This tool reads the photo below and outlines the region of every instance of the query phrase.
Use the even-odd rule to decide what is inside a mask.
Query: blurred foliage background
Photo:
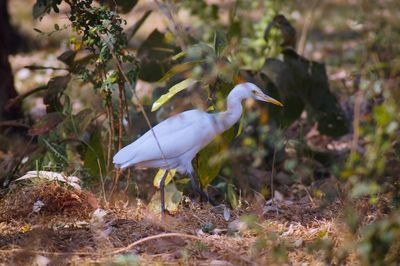
[[[261,195],[266,200],[274,198],[273,187],[293,201],[308,197],[321,201],[321,208],[328,208],[339,201],[343,210],[343,218],[354,238],[347,249],[333,250],[333,239],[323,238],[313,248],[324,251],[327,260],[342,261],[351,251],[356,251],[361,262],[378,265],[385,262],[398,264],[400,229],[400,183],[399,109],[400,61],[399,4],[395,1],[274,1],[239,1],[97,1],[38,0],[29,2],[33,12],[21,1],[8,3],[12,29],[2,20],[3,32],[14,32],[1,48],[3,64],[9,64],[9,69],[2,67],[2,77],[9,77],[8,86],[15,87],[17,93],[2,94],[0,122],[0,180],[5,191],[14,179],[30,170],[50,170],[79,176],[87,189],[97,192],[106,201],[112,201],[122,190],[125,197],[138,197],[150,200],[155,191],[153,184],[154,170],[116,172],[111,163],[113,154],[149,129],[144,114],[154,124],[175,113],[192,108],[198,108],[212,112],[223,110],[227,94],[239,81],[251,81],[285,105],[283,109],[251,102],[244,103],[245,112],[239,124],[226,132],[203,150],[193,162],[200,176],[201,183],[212,196],[234,208],[249,204]],[[190,193],[190,186],[186,177],[175,176],[169,191]],[[8,89],[0,86],[0,92]]]

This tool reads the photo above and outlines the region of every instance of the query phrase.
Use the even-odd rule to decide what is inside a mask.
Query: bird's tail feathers
[[[134,156],[132,156],[132,152],[130,148],[129,150],[129,146],[126,147],[122,149],[114,155],[113,160],[114,165],[118,168],[124,169],[125,168],[129,166],[134,163],[133,162]]]

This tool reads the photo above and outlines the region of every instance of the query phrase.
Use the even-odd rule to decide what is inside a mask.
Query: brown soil
[[[0,264],[30,265],[48,259],[51,265],[82,265],[94,263],[113,263],[117,265],[132,265],[136,261],[143,265],[160,263],[177,265],[264,265],[268,263],[280,261],[284,264],[295,264],[306,262],[313,265],[324,264],[326,256],[320,252],[309,251],[308,246],[317,241],[329,241],[339,249],[346,240],[346,227],[337,219],[340,203],[331,204],[325,211],[320,209],[315,201],[306,197],[296,200],[276,201],[273,206],[259,200],[248,206],[231,212],[229,221],[225,220],[223,213],[210,205],[194,203],[188,200],[181,205],[178,212],[162,217],[149,211],[143,203],[137,200],[132,203],[116,202],[108,206],[99,206],[94,196],[90,192],[72,190],[56,183],[41,183],[33,185],[16,187],[0,199]],[[244,229],[234,233],[227,225],[240,217],[247,222]],[[38,213],[32,209],[34,203],[39,200],[45,203]],[[104,216],[96,216],[92,213],[98,206],[107,212]]]

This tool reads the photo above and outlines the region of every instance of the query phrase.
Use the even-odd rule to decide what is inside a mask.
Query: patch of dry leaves
[[[72,264],[81,265],[96,262],[111,262],[122,259],[133,258],[144,264],[166,263],[188,265],[258,265],[273,264],[278,261],[288,265],[306,263],[313,265],[324,264],[324,254],[320,252],[307,252],[306,246],[314,241],[322,239],[330,239],[335,247],[342,248],[346,240],[346,227],[337,219],[340,206],[334,204],[324,212],[318,209],[315,204],[305,199],[277,204],[277,212],[267,212],[255,214],[254,209],[250,206],[231,212],[229,220],[219,211],[209,205],[185,201],[177,213],[163,217],[149,211],[141,201],[137,200],[130,204],[119,201],[100,208],[102,215],[98,217],[93,214],[99,204],[91,193],[83,191],[79,192],[53,182],[43,182],[29,186],[17,187],[0,199],[0,263],[10,264],[31,264],[37,260],[48,261],[57,265]],[[245,215],[255,215],[258,226],[257,230],[250,229],[239,232],[232,232],[229,228],[230,223]],[[284,246],[286,254],[283,258],[275,258],[274,251],[278,246]],[[33,206],[39,198],[44,204],[39,212],[33,212]],[[212,225],[214,229],[208,232],[204,229],[208,225]],[[265,244],[260,246],[261,240],[265,240]],[[134,243],[131,248],[125,248]]]

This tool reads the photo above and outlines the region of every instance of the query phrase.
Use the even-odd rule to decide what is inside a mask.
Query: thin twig
[[[58,252],[42,251],[38,251],[20,248],[11,248],[13,249],[1,250],[0,251],[0,255],[1,253],[5,254],[3,253],[9,254],[7,253],[22,252],[27,252],[35,254],[52,255],[56,256],[73,255],[97,255],[96,253],[90,252]]]
[[[118,69],[122,75],[126,82],[126,83],[129,87],[133,93],[134,96],[137,102],[137,104],[146,121],[146,122],[152,133],[152,134],[156,141],[159,150],[161,154],[162,158],[165,162],[167,166],[169,169],[169,165],[165,155],[162,149],[159,141],[151,124],[148,116],[145,111],[143,106],[140,102],[140,100],[130,82],[124,71],[121,63],[118,59],[112,48],[111,44],[108,42],[107,43],[109,47],[113,58],[117,65]],[[106,41],[106,39],[105,41],[103,37],[103,41],[107,42]]]
[[[203,240],[200,237],[192,235],[179,233],[162,233],[164,234],[155,235],[143,238],[123,248],[118,249],[111,252],[110,254],[116,254],[128,251],[132,249],[134,247],[148,241],[161,238],[173,237],[177,237],[194,239],[199,241]]]
[[[297,53],[301,55],[303,55],[305,48],[307,40],[308,33],[311,25],[314,20],[315,15],[317,7],[318,7],[321,1],[322,0],[315,0],[309,11],[307,16],[304,22],[304,26],[303,26],[298,44],[297,49]]]
[[[231,26],[233,23],[237,12],[237,8],[238,10],[240,0],[236,0],[232,9],[231,10],[229,18],[230,24]]]
[[[96,157],[99,170],[100,177],[101,183],[101,188],[104,201],[107,206],[108,206],[108,202],[106,197],[105,186],[104,179],[101,167],[101,164],[99,159],[96,153]]]
[[[352,156],[356,154],[358,146],[359,139],[360,133],[359,127],[360,123],[361,109],[361,104],[363,97],[362,89],[355,93],[357,94],[356,95],[354,103],[354,110],[353,129],[353,136],[351,148],[351,154],[350,158],[352,158]]]
[[[274,191],[274,179],[275,165],[276,151],[276,147],[274,147],[273,158],[272,162],[271,177],[271,198],[272,202],[271,200],[272,206],[276,207],[275,206]]]
[[[64,70],[69,71],[69,68],[63,68],[57,67],[45,66],[29,65],[23,67],[31,70],[42,70],[46,69],[57,70]]]
[[[109,129],[108,136],[107,159],[106,166],[107,172],[108,172],[111,166],[111,156],[112,142],[111,125],[110,114],[111,116],[108,106],[106,106],[106,113],[109,121]]]
[[[147,10],[142,16],[133,26],[129,28],[125,31],[125,34],[127,37],[128,42],[133,37],[143,24],[150,15],[152,12],[152,10]]]
[[[168,20],[170,25],[170,29],[172,33],[176,36],[178,42],[182,50],[186,50],[187,45],[186,44],[186,38],[185,34],[183,30],[178,23],[177,24],[174,18],[173,13],[171,10],[171,4],[166,4],[159,0],[155,0],[155,2],[158,6],[160,10]]]
[[[123,127],[123,115],[124,111],[123,104],[124,102],[123,97],[123,93],[124,87],[123,89],[123,84],[120,83],[119,86],[119,90],[118,107],[119,111],[118,128],[118,149],[119,151],[122,147],[122,143]]]
[[[126,175],[126,185],[124,190],[124,194],[127,198],[128,196],[128,194],[130,183],[131,169],[129,168]]]
[[[29,250],[20,248],[16,248],[5,250],[0,250],[0,254],[7,254],[15,252],[30,252],[34,254],[50,255],[59,256],[71,255],[92,256],[100,256],[115,255],[121,253],[130,251],[134,247],[139,245],[145,242],[161,238],[178,237],[191,239],[205,242],[204,239],[194,235],[185,234],[181,233],[165,233],[146,237],[132,243],[125,247],[114,250],[110,252],[55,252],[43,251]],[[218,245],[218,247],[215,243],[211,242],[212,243],[207,243],[215,246],[216,247],[227,251],[241,260],[248,263],[253,264],[253,263],[250,259],[243,256],[238,256],[237,252],[229,248]]]
[[[118,145],[118,149],[119,151],[122,147],[123,124],[124,109],[123,106],[124,101],[123,98],[123,89],[124,91],[123,83],[122,85],[120,81],[118,85],[119,90],[118,99],[118,108],[119,116],[117,121],[118,123],[118,139],[117,143]],[[121,173],[119,169],[115,172],[115,176],[113,180],[112,192],[110,196],[112,196],[112,194],[115,190],[115,188],[118,184],[120,175]]]
[[[123,94],[123,97],[125,110],[128,123],[128,130],[126,130],[126,135],[127,133],[128,137],[131,137],[132,127],[133,126],[132,119],[129,113],[129,109],[128,100],[126,94],[126,90],[124,89],[122,90]]]
[[[10,110],[13,106],[18,104],[25,98],[35,93],[40,91],[45,90],[47,89],[47,85],[43,86],[40,86],[27,92],[20,94],[16,97],[9,100],[6,105],[5,108],[6,110]]]
[[[4,121],[0,122],[0,127],[19,127],[29,129],[30,127],[30,126],[23,123],[19,122],[15,120],[7,120],[9,121]]]
[[[0,250],[0,253],[26,252],[31,252],[36,254],[53,255],[60,255],[58,256],[67,255],[113,255],[128,251],[132,249],[132,248],[141,244],[148,241],[161,238],[173,237],[177,237],[193,239],[201,241],[202,240],[199,236],[185,234],[181,233],[164,233],[162,234],[154,235],[143,238],[132,243],[125,247],[114,250],[110,252],[102,252],[104,253],[98,252],[60,252],[38,251],[31,251],[26,249],[18,248],[11,249],[7,250]]]

